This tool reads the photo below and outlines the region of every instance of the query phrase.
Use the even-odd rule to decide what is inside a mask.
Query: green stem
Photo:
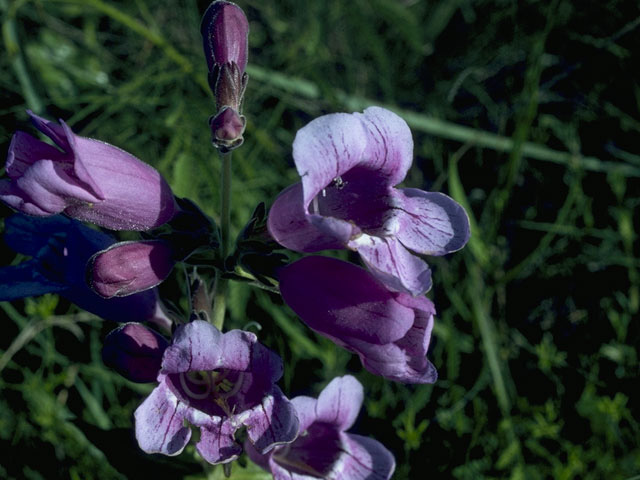
[[[222,166],[221,177],[221,204],[220,227],[220,247],[221,257],[223,261],[227,258],[229,251],[230,221],[231,195],[231,165],[232,155],[229,151],[228,153],[221,153]],[[221,271],[218,271],[216,275],[213,311],[213,323],[220,331],[223,327],[226,309],[226,305],[228,285],[228,279],[222,277]]]

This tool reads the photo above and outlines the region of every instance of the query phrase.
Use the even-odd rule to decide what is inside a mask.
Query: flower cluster
[[[296,133],[292,154],[301,180],[277,196],[268,215],[262,203],[239,235],[233,251],[227,251],[228,223],[218,226],[189,199],[176,198],[160,173],[134,156],[107,143],[77,135],[61,120],[59,125],[29,112],[33,125],[53,142],[53,146],[20,131],[13,136],[6,163],[7,178],[0,180],[0,200],[19,212],[5,220],[5,243],[30,259],[0,269],[0,301],[55,292],[102,318],[122,323],[104,339],[103,362],[132,382],[157,384],[135,412],[135,436],[143,452],[180,455],[197,429],[195,449],[209,464],[228,464],[244,452],[278,480],[346,479],[388,480],[396,466],[392,453],[376,440],[350,433],[363,402],[364,388],[352,375],[334,378],[316,398],[301,395],[290,400],[277,384],[283,374],[283,361],[251,332],[238,329],[223,331],[225,282],[236,278],[277,292],[308,327],[358,356],[367,371],[393,381],[415,384],[436,382],[437,371],[427,357],[436,307],[424,294],[432,287],[431,272],[422,255],[445,255],[462,248],[469,239],[469,222],[464,209],[447,195],[399,186],[412,164],[413,140],[407,123],[391,111],[373,106],[361,113],[337,113],[316,118]],[[242,144],[246,121],[241,111],[247,79],[248,19],[236,4],[217,0],[205,11],[201,29],[211,88],[216,97],[216,113],[209,119],[214,143],[227,161],[231,151]],[[180,263],[189,267],[190,292],[187,311],[168,313],[157,288]],[[344,248],[357,253],[366,268],[330,257],[311,254],[289,264],[283,248],[302,253]],[[118,241],[119,230],[139,232],[139,240]]]

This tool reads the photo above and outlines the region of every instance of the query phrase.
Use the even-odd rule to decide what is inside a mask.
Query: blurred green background
[[[407,119],[415,138],[415,164],[403,185],[446,192],[464,205],[472,218],[472,239],[463,252],[432,260],[434,287],[430,294],[439,313],[429,355],[441,374],[436,385],[404,386],[369,375],[357,359],[309,331],[276,296],[234,283],[228,329],[259,321],[261,339],[283,357],[286,371],[281,385],[288,395],[315,394],[334,376],[352,372],[365,385],[366,401],[354,431],[377,438],[393,451],[398,463],[395,478],[640,479],[639,316],[640,93],[640,8],[637,1],[393,0],[239,0],[251,23],[249,80],[244,109],[248,122],[245,145],[234,153],[233,224],[237,233],[259,200],[269,204],[282,188],[298,179],[290,155],[295,131],[320,114],[383,105]],[[67,121],[77,133],[119,145],[162,171],[178,195],[192,198],[211,216],[217,217],[219,161],[211,146],[207,120],[215,107],[208,89],[198,24],[207,1],[1,0],[3,42],[0,63],[0,139],[4,156],[15,129],[31,131],[24,109]],[[152,386],[133,385],[101,365],[101,340],[114,325],[95,319],[54,295],[0,305],[0,478],[39,479],[206,478],[221,478],[222,470],[205,470],[191,446],[176,458],[143,455],[133,439],[132,412]],[[270,478],[255,468],[236,466],[232,479]],[[162,292],[177,302],[179,277],[164,283]],[[5,264],[22,259],[0,243]]]

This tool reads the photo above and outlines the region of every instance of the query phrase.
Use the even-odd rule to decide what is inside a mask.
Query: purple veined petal
[[[252,346],[256,341],[255,335],[249,332],[234,330],[223,334],[216,328],[206,321],[196,320],[184,325],[179,326],[174,333],[172,345],[165,351],[162,367],[164,373],[178,373],[199,370],[213,370],[217,368],[225,368],[240,371],[246,371],[251,363],[251,352]]]
[[[354,434],[344,434],[346,438],[345,441],[348,445],[348,453],[343,458],[341,468],[340,476],[335,478],[342,478],[352,480],[389,480],[392,476],[395,470],[395,460],[392,454],[381,443],[374,439]]]
[[[417,189],[401,189],[397,191],[401,199],[402,206],[396,211],[395,215],[400,225],[396,236],[405,247],[418,253],[429,255],[442,255],[456,251],[464,247],[468,240],[470,235],[469,219],[464,209],[450,197],[438,192],[427,192]]]
[[[396,291],[406,292],[416,296],[426,293],[431,287],[431,272],[428,266],[424,261],[410,253],[396,238],[390,237],[383,238],[366,235],[362,235],[349,242],[348,246],[358,252],[361,258],[373,275],[390,288]]]
[[[340,431],[344,431],[351,427],[355,421],[361,408],[364,396],[364,391],[362,385],[353,376],[347,375],[346,376],[334,378],[323,390],[320,394],[317,401],[316,408],[317,421],[333,425]]]
[[[211,3],[203,15],[201,26],[201,31],[205,55],[209,71],[213,70],[215,64],[221,64],[234,62],[238,65],[240,72],[244,72],[248,61],[248,45],[249,23],[242,9],[232,2],[218,0]]]
[[[224,421],[218,417],[212,417],[192,409],[189,412],[189,421],[194,425],[200,427],[200,440],[196,443],[196,448],[199,454],[208,462],[212,464],[227,463],[236,459],[242,452],[242,447],[234,440],[234,434],[237,427],[230,422]]]
[[[297,183],[284,189],[276,199],[269,212],[267,226],[270,234],[277,242],[285,247],[296,251],[307,252],[314,252],[327,249],[336,249],[343,248],[343,244],[332,236],[325,234],[313,225],[308,219],[303,204],[302,183]]]
[[[365,127],[367,134],[367,147],[364,153],[367,165],[387,178],[386,185],[393,186],[401,182],[405,177],[413,161],[413,141],[409,127],[403,119],[394,113],[386,109],[376,106],[365,109],[363,113],[355,113],[354,115],[361,120]]]
[[[126,296],[150,289],[158,285],[168,277],[174,266],[173,251],[169,244],[161,240],[147,240],[116,243],[92,256],[87,265],[87,275],[89,284],[93,290],[104,298],[121,297]]]
[[[161,367],[162,355],[169,342],[159,334],[139,323],[127,323],[109,333],[104,341],[102,355],[104,364],[115,370],[129,380],[139,383],[148,383],[156,381],[159,372]]]
[[[62,162],[66,161],[71,163],[71,159],[64,153],[49,144],[45,143],[26,133],[18,131],[13,135],[11,143],[9,147],[6,164],[6,172],[10,179],[16,179],[23,175],[26,171],[38,159],[48,159],[57,162]]]
[[[420,358],[424,358],[428,350],[434,323],[435,307],[433,303],[427,298],[423,296],[414,297],[401,293],[397,297],[398,302],[414,310],[415,316],[414,325],[401,340],[395,342],[413,357]]]
[[[355,337],[371,343],[383,344],[402,338],[413,324],[414,314],[412,310],[403,306],[395,301],[393,293],[388,290],[364,269],[343,261],[327,257],[309,256],[292,263],[280,271],[280,289],[284,300],[311,329],[335,337]]]
[[[335,179],[339,177],[361,162],[367,145],[367,133],[361,121],[353,115],[342,113],[336,113],[323,116],[315,119],[298,131],[293,143],[293,155],[297,170],[302,180],[303,190],[303,204],[305,211],[316,196]]]
[[[304,432],[317,418],[316,411],[316,407],[317,399],[306,396],[298,396],[290,400],[296,410],[299,421],[300,432]]]
[[[359,227],[347,221],[337,218],[327,217],[320,215],[311,214],[307,216],[310,223],[326,236],[334,238],[339,242],[340,248],[344,248],[344,246],[351,238],[360,233]]]
[[[237,417],[246,426],[249,439],[257,451],[263,454],[280,444],[289,443],[295,440],[299,431],[299,421],[293,404],[286,398],[278,387],[274,386],[272,393],[262,399],[260,404]]]
[[[165,384],[161,382],[135,411],[135,432],[140,448],[147,453],[160,453],[172,456],[180,454],[188,442],[191,436],[191,428],[182,424],[188,407],[185,403],[179,402],[177,398]]]

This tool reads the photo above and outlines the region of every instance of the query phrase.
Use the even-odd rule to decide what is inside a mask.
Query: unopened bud
[[[110,332],[105,339],[103,350],[103,362],[129,380],[139,383],[146,383],[155,381],[160,370],[163,354],[168,345],[168,341],[158,333],[138,323],[128,323]]]
[[[231,107],[225,106],[216,116],[210,117],[210,126],[212,134],[212,141],[217,148],[224,152],[229,151],[239,146],[243,143],[243,134],[245,129],[246,121],[245,117],[241,115]]]
[[[206,11],[202,19],[201,30],[205,55],[209,71],[209,83],[216,97],[217,106],[219,111],[225,106],[230,106],[239,113],[247,80],[247,76],[245,72],[248,56],[248,41],[249,25],[243,10],[235,4],[227,1],[218,0],[213,2]]]

